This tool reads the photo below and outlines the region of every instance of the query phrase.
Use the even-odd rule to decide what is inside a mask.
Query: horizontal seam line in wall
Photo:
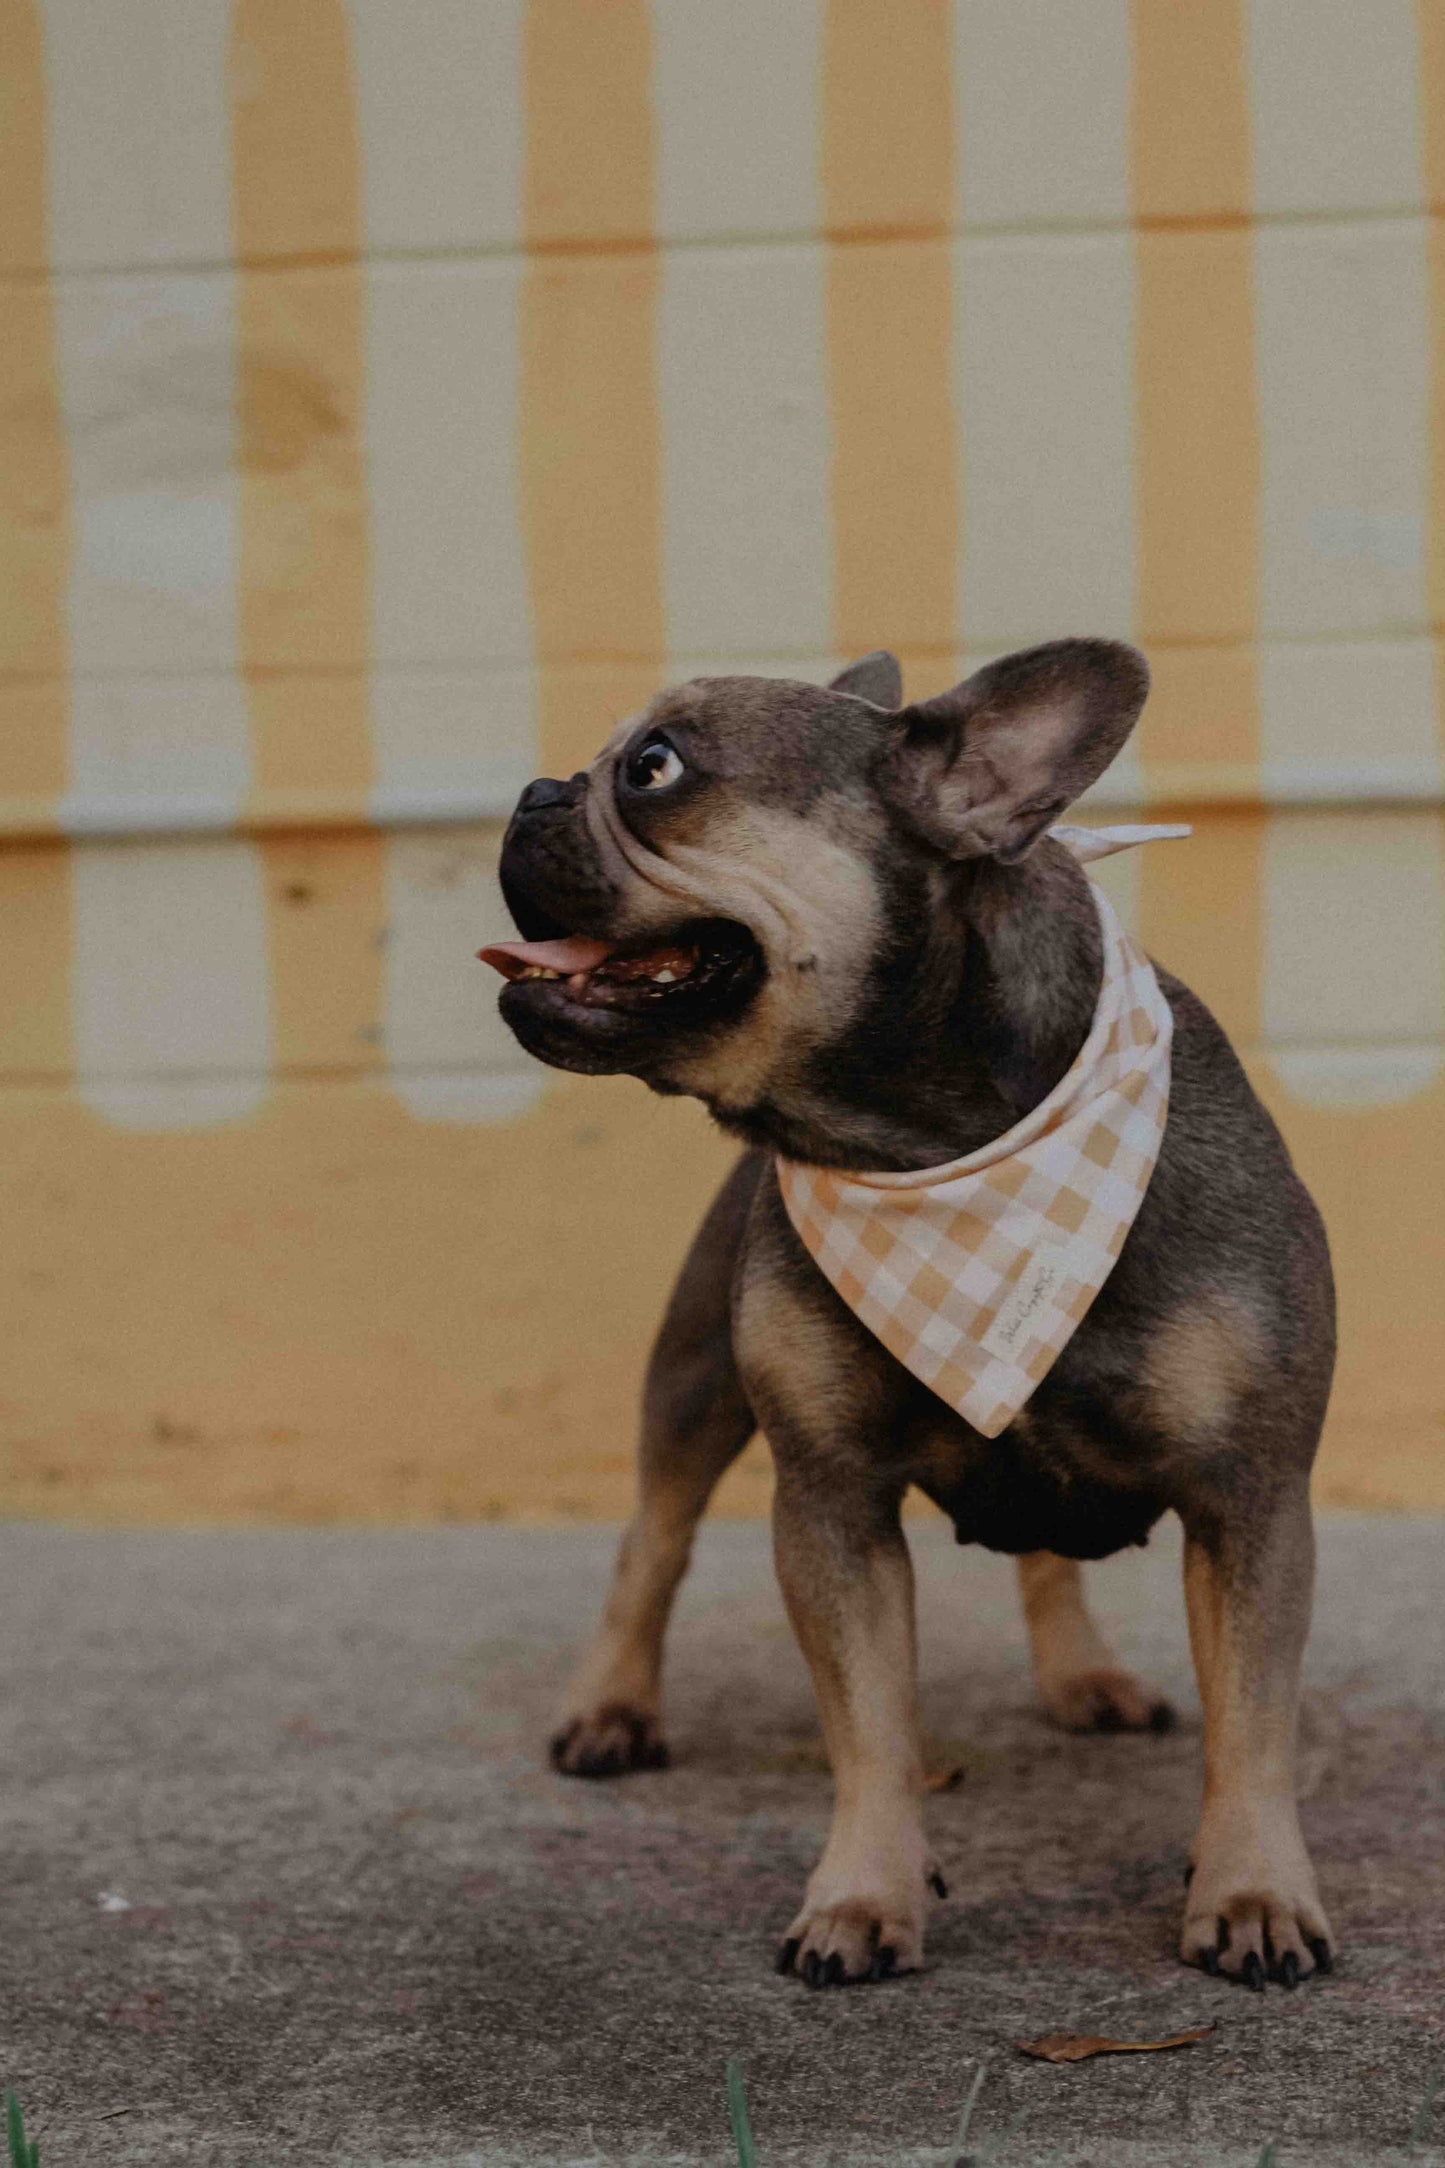
[[[32,671],[0,667],[0,692],[82,685],[201,683],[245,684],[301,679],[325,682],[384,677],[434,679],[461,677],[531,676],[560,669],[596,670],[614,667],[683,668],[694,662],[813,661],[832,650],[818,647],[732,649],[721,647],[687,650],[573,650],[562,654],[445,659],[373,656],[352,664],[305,663],[189,666],[119,665],[99,670]],[[1388,628],[1247,634],[1155,634],[1136,628],[1131,637],[1150,652],[1240,651],[1397,645],[1445,638],[1445,619]],[[949,640],[897,642],[895,652],[902,658],[945,659],[1037,639],[1038,634],[988,635],[965,632]]]
[[[508,819],[516,801],[517,789],[509,789],[505,796],[479,793],[444,800],[437,793],[413,803],[381,804],[368,811],[351,803],[273,809],[254,807],[229,816],[205,808],[129,816],[101,811],[89,820],[76,811],[63,823],[57,818],[48,823],[8,821],[0,815],[0,849],[37,841],[78,845],[116,841],[156,841],[200,838],[244,840],[286,834],[372,834],[463,825],[495,825]]]
[[[0,289],[126,279],[341,270],[411,264],[525,263],[566,259],[645,258],[667,253],[702,253],[737,248],[867,245],[882,242],[930,244],[940,241],[1020,237],[1063,237],[1088,234],[1227,233],[1296,227],[1374,225],[1445,218],[1445,204],[1402,203],[1385,206],[1076,218],[1067,217],[827,229],[801,226],[780,231],[741,228],[700,235],[657,234],[611,239],[580,236],[528,244],[505,242],[285,254],[239,258],[191,258],[58,267],[17,267],[0,274]]]
[[[546,1081],[550,1073],[543,1068],[492,1068],[470,1063],[416,1062],[400,1063],[383,1058],[352,1064],[294,1064],[269,1067],[92,1071],[37,1069],[0,1070],[0,1090],[54,1089],[80,1093],[87,1089],[157,1085],[180,1088],[199,1084],[254,1083],[274,1086],[295,1082],[333,1083],[378,1082],[387,1084],[421,1078],[463,1079],[505,1085]],[[1382,1036],[1324,1039],[1283,1035],[1272,1038],[1232,1038],[1233,1049],[1244,1058],[1265,1058],[1282,1053],[1371,1054],[1427,1053],[1445,1055],[1445,1039]]]
[[[414,794],[410,803],[400,791],[389,805],[383,792],[370,809],[359,809],[354,801],[325,805],[250,807],[230,816],[205,807],[128,814],[102,807],[88,816],[83,805],[72,807],[64,822],[56,815],[22,818],[0,812],[0,848],[197,839],[240,840],[304,834],[384,834],[461,826],[494,826],[510,818],[517,792],[511,787],[504,793]],[[1287,795],[1265,796],[1253,781],[1234,790],[1205,791],[1196,781],[1171,789],[1169,766],[1147,761],[1143,787],[1099,796],[1081,809],[1086,821],[1112,808],[1133,813],[1232,814],[1429,812],[1445,806],[1445,779],[1412,792],[1393,783],[1376,794],[1362,792],[1357,782],[1339,790],[1293,790]]]
[[[507,1086],[544,1081],[549,1073],[543,1069],[491,1069],[475,1065],[413,1062],[402,1064],[383,1059],[354,1065],[324,1064],[231,1069],[213,1068],[121,1071],[35,1070],[0,1070],[0,1091],[51,1090],[82,1096],[87,1092],[160,1086],[179,1090],[199,1085],[250,1084],[271,1087],[293,1083],[349,1084],[358,1082],[392,1084],[427,1078],[481,1082]]]

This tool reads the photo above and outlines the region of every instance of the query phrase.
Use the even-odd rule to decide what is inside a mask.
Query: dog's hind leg
[[[738,1378],[732,1345],[729,1297],[738,1249],[762,1162],[750,1155],[738,1163],[715,1200],[687,1257],[652,1354],[644,1390],[637,1508],[623,1537],[600,1627],[571,1684],[550,1750],[554,1766],[568,1775],[601,1777],[666,1765],[660,1718],[663,1642],[674,1595],[688,1564],[695,1531],[717,1481],[753,1435],[754,1419]]]
[[[1119,1664],[1100,1633],[1085,1603],[1080,1562],[1043,1551],[1017,1557],[1018,1578],[1039,1694],[1048,1713],[1069,1730],[1170,1730],[1175,1718],[1170,1704]]]

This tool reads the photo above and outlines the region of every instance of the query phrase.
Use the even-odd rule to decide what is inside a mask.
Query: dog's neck
[[[1095,1015],[1102,974],[1102,937],[1089,886],[1070,852],[1048,842],[1021,864],[1007,868],[985,860],[935,868],[900,885],[888,908],[896,936],[877,960],[860,1008],[844,1038],[818,1053],[800,1078],[744,1110],[712,1109],[724,1127],[796,1161],[857,1171],[905,1171],[946,1164],[1003,1135],[1048,1094],[1077,1056]]]

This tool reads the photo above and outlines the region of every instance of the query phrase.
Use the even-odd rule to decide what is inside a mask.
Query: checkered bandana
[[[791,1220],[814,1259],[857,1316],[908,1369],[986,1436],[995,1437],[1014,1419],[1061,1352],[1110,1273],[1148,1186],[1163,1136],[1168,1103],[1172,1017],[1149,962],[1126,935],[1105,895],[1091,883],[1104,935],[1104,974],[1092,1028],[1073,1065],[1048,1096],[1004,1136],[953,1163],[917,1172],[844,1175],[778,1158],[778,1179]],[[1094,831],[1061,825],[1050,832],[1085,861],[1156,838],[1189,834],[1188,828],[1135,826]]]

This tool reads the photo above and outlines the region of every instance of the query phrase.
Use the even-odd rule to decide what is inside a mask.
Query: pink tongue
[[[575,936],[552,941],[534,942],[507,942],[491,945],[478,952],[480,959],[508,978],[516,978],[529,967],[539,967],[557,972],[564,977],[591,971],[612,952],[607,944],[587,937]]]

